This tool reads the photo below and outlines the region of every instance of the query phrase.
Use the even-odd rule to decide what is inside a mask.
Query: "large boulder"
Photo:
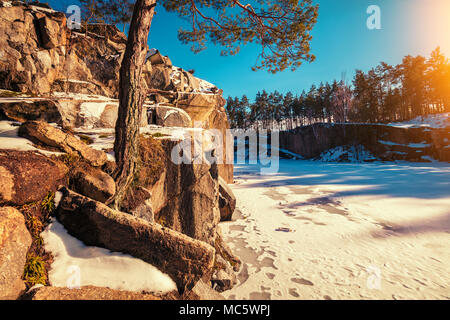
[[[213,287],[216,291],[223,292],[232,289],[237,282],[237,277],[235,272],[231,266],[224,258],[219,255],[216,255],[215,265],[217,268],[212,276],[211,281]]]
[[[165,127],[183,127],[187,128],[192,127],[192,121],[190,117],[184,110],[177,108],[169,106],[159,105],[156,105],[147,107],[147,112],[150,116],[149,122]]]
[[[223,108],[226,103],[224,99],[221,94],[205,93],[198,93],[195,92],[191,93],[181,93],[176,105],[186,111],[194,122],[198,122],[205,123],[204,127],[211,127],[207,123],[210,119],[211,114],[217,110]]]
[[[22,279],[27,253],[32,242],[32,239],[25,225],[25,220],[22,214],[16,209],[9,207],[2,207],[0,210],[0,300],[16,300],[26,288]]]
[[[172,69],[168,68],[163,65],[159,65],[157,66],[153,65],[153,67],[151,75],[149,80],[149,84],[150,88],[157,89],[165,91],[171,91],[175,89],[174,85],[173,85],[171,77]]]
[[[201,162],[183,163],[177,164],[171,156],[176,155],[179,150],[180,145],[187,141],[170,138],[148,139],[141,139],[140,172],[136,183],[143,185],[133,190],[127,198],[127,207],[126,211],[150,221],[154,221],[164,226],[185,234],[193,238],[206,242],[215,247],[221,257],[225,259],[231,268],[237,271],[241,263],[224,243],[220,235],[218,225],[220,221],[219,200],[219,180],[217,164],[210,164],[203,156]],[[223,189],[227,188],[228,192],[222,191],[228,202],[223,207],[232,212],[235,205],[235,198],[223,179],[222,181]],[[226,287],[231,285],[224,276],[218,275]]]
[[[114,290],[109,288],[89,286],[85,286],[78,289],[74,289],[54,287],[36,287],[27,292],[23,299],[26,300],[34,300],[43,301],[47,300],[54,301],[89,300],[99,301],[110,300],[162,300],[162,298],[151,294]]]
[[[209,284],[202,280],[201,280],[196,283],[196,284],[192,290],[188,293],[182,296],[183,301],[184,300],[200,300],[217,301],[226,300],[225,297],[211,287]]]
[[[149,222],[154,222],[154,212],[151,191],[140,186],[131,189],[126,196],[122,204],[122,211],[129,213],[135,217],[143,219]]]
[[[197,78],[193,75],[193,71],[187,71],[173,65],[170,59],[157,52],[157,53],[149,57],[149,61],[152,66],[152,71],[147,80],[149,87],[153,89],[155,96],[161,96],[173,103],[177,96],[172,93],[214,93],[218,91],[217,87],[203,80]]]
[[[154,179],[153,182],[145,187],[151,191],[155,221],[162,225],[185,234],[191,237],[208,243],[214,246],[217,226],[220,221],[220,214],[218,206],[219,193],[219,189],[217,169],[217,165],[212,165],[204,158],[201,163],[185,163],[177,164],[173,162],[170,155],[176,150],[180,142],[168,139],[161,140],[164,150],[164,154],[169,155],[160,161],[162,170],[159,179]]]
[[[221,219],[221,221],[232,221],[232,216],[235,210],[236,206],[236,198],[233,192],[226,182],[223,178],[219,177],[219,195],[220,193],[219,204]]]
[[[114,179],[104,172],[102,170],[85,165],[76,167],[70,174],[70,182],[71,188],[75,191],[90,198],[104,203],[105,202],[114,195],[116,191],[116,187]]]
[[[58,103],[52,100],[23,98],[13,98],[9,99],[3,99],[0,103],[0,117],[4,117],[8,120],[12,120],[21,122],[25,122],[31,120],[42,120],[51,123],[59,123],[62,119],[58,106]]]
[[[66,30],[66,19],[64,15],[55,15],[55,14],[50,17],[42,13],[39,13],[40,18],[37,19],[37,24],[39,32],[41,42],[41,46],[46,49],[52,49],[60,45],[64,45],[67,39]]]
[[[28,152],[8,150],[0,150],[0,205],[8,204],[18,206],[33,202],[42,200],[47,195],[49,191],[55,191],[60,185],[65,183],[65,178],[68,172],[68,168],[61,162],[52,160],[41,154],[36,152]]]
[[[199,279],[210,274],[213,266],[215,251],[213,247],[201,241],[196,240],[173,230],[163,227],[156,223],[151,223],[122,212],[116,211],[99,202],[86,198],[63,187],[61,191],[63,196],[56,212],[57,219],[62,223],[69,233],[82,241],[87,245],[106,248],[112,251],[129,254],[153,265],[171,277],[176,283],[180,293],[191,290]]]
[[[19,134],[39,144],[43,144],[45,146],[52,147],[70,154],[74,154],[83,158],[88,161],[92,165],[98,167],[106,163],[107,159],[107,155],[103,151],[92,149],[82,141],[69,133],[66,133],[59,129],[54,127],[47,123],[40,121],[30,121],[25,123],[20,127]]]

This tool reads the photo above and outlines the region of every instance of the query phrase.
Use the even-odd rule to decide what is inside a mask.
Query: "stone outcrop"
[[[227,131],[230,127],[224,106],[226,102],[222,95],[223,92],[216,87],[204,81],[194,77],[191,73],[184,71],[183,69],[164,64],[160,64],[153,67],[152,77],[149,84],[151,94],[149,99],[156,104],[161,104],[178,108],[184,110],[192,121],[194,127],[206,129],[216,129],[223,135],[223,152],[224,156],[228,153],[233,153],[232,148],[228,148],[226,141]],[[233,164],[221,163],[218,165],[219,175],[228,183],[233,183]]]
[[[45,122],[39,121],[30,121],[25,123],[20,127],[19,134],[31,140],[36,143],[55,148],[61,151],[79,156],[88,161],[92,165],[96,167],[104,165],[107,160],[106,154],[102,151],[96,150],[91,148],[82,141],[69,133],[65,133],[59,129],[52,126]]]
[[[27,253],[32,242],[31,236],[25,226],[25,220],[22,214],[14,208],[8,207],[0,207],[0,300],[16,300],[26,288],[22,279]]]
[[[113,300],[134,300],[138,301],[147,300],[173,300],[177,295],[166,297],[160,297],[150,294],[115,290],[108,288],[90,286],[86,286],[79,289],[75,289],[52,287],[39,287],[30,289],[22,300],[32,300],[43,301],[47,300],[54,301],[67,300],[65,301],[80,300],[104,301]]]
[[[101,202],[105,202],[114,195],[116,191],[116,187],[114,179],[104,172],[97,168],[93,168],[88,166],[75,167],[70,174],[70,185],[73,190],[85,196],[87,196],[94,200]]]
[[[8,150],[0,150],[0,205],[8,204],[18,206],[33,202],[42,200],[47,195],[49,191],[55,191],[60,185],[65,183],[65,178],[68,172],[68,168],[61,162],[52,160],[36,152],[28,152]]]
[[[98,27],[87,35],[68,29],[65,14],[48,9],[13,1],[11,6],[0,7],[0,28],[2,35],[0,42],[2,49],[0,56],[0,87],[16,91],[42,95],[47,95],[51,92],[73,92],[91,94],[98,94],[110,97],[116,96],[118,83],[118,73],[123,52],[126,45],[126,39],[120,37],[117,28],[110,26]]]
[[[0,30],[3,35],[0,40],[0,88],[34,96],[38,95],[46,97],[46,101],[36,101],[29,103],[22,101],[18,104],[0,101],[0,117],[21,121],[30,120],[43,120],[57,123],[64,127],[99,127],[114,128],[117,117],[117,101],[97,101],[96,97],[79,99],[80,94],[88,95],[98,95],[117,99],[120,67],[127,41],[126,36],[113,26],[105,25],[89,25],[87,30],[78,31],[68,29],[65,14],[49,9],[13,1],[7,6],[0,7]],[[221,90],[206,81],[196,78],[193,73],[173,66],[169,58],[156,51],[149,58],[144,66],[142,78],[144,89],[149,91],[147,105],[155,105],[158,115],[155,123],[165,126],[197,127],[220,130],[224,136],[229,126],[224,107],[225,103]],[[233,164],[219,164],[219,175],[223,177],[227,183],[233,183]],[[143,110],[142,125],[146,125],[152,119],[147,119],[147,110]],[[224,154],[234,150],[228,150],[224,141]],[[67,98],[68,93],[74,93],[77,97]]]
[[[65,128],[114,128],[118,117],[119,102],[115,99],[108,99],[98,96],[81,95],[75,98],[66,96],[43,98],[18,97],[12,98],[0,98],[0,119],[10,120],[22,122],[37,120],[41,120],[50,123],[55,123],[60,125]],[[141,127],[148,126],[147,110],[142,111],[141,120]]]
[[[153,265],[171,277],[176,283],[180,293],[191,290],[199,279],[210,273],[213,266],[215,249],[209,245],[201,241],[193,239],[185,235],[157,224],[136,218],[128,214],[113,210],[103,204],[77,194],[67,189],[62,188],[63,197],[56,212],[57,218],[71,234],[81,240],[87,245],[103,247],[113,251],[129,254]]]
[[[233,192],[224,179],[219,176],[219,204],[221,219],[221,221],[231,221],[234,212],[236,208],[236,198]]]
[[[340,146],[344,146],[361,145],[373,155],[383,161],[391,161],[400,160],[416,162],[428,162],[432,159],[449,162],[450,160],[450,138],[450,128],[432,129],[434,128],[401,128],[382,125],[360,124],[316,124],[311,126],[301,127],[290,131],[280,132],[280,147],[309,159],[319,157],[321,153],[330,149]]]
[[[0,87],[15,91],[39,94],[48,94],[52,92],[71,92],[100,95],[117,98],[118,90],[118,74],[126,45],[127,40],[125,35],[114,26],[108,25],[89,25],[87,31],[80,32],[68,29],[66,17],[63,13],[15,2],[10,7],[0,7],[0,15],[5,18],[0,24],[0,29],[4,34],[0,44],[6,50],[0,59]],[[216,87],[195,77],[189,72],[173,66],[169,58],[157,53],[149,58],[143,70],[144,83],[148,88],[178,92],[214,93],[219,91]]]

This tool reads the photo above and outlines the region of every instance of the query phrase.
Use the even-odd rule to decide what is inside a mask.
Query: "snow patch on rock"
[[[42,234],[44,241],[46,251],[51,252],[54,258],[49,275],[50,284],[55,287],[81,286],[89,286],[106,287],[117,290],[132,291],[137,292],[166,293],[176,290],[176,286],[172,279],[167,275],[163,273],[153,266],[141,260],[125,254],[121,253],[112,252],[106,249],[95,247],[89,247],[85,245],[77,239],[69,235],[65,228],[58,221],[54,220],[52,222]]]
[[[352,163],[367,162],[372,162],[378,159],[362,146],[358,145],[359,146],[341,146],[327,150],[320,155],[318,159],[319,161],[328,162],[348,162]]]
[[[0,149],[7,149],[21,151],[37,151],[47,156],[52,155],[60,155],[63,153],[57,152],[53,152],[39,149],[35,147],[31,141],[25,138],[19,137],[18,133],[19,131],[20,123],[12,121],[0,121]]]

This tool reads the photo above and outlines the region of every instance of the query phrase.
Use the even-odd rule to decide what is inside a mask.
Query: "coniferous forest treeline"
[[[401,64],[393,66],[383,62],[367,72],[357,70],[351,84],[343,80],[336,80],[331,83],[322,83],[318,86],[312,85],[308,92],[304,91],[299,95],[295,95],[291,92],[283,94],[277,91],[270,93],[264,90],[257,93],[253,103],[246,95],[239,98],[228,97],[226,108],[232,128],[240,128],[244,129],[255,128],[288,130],[297,127],[319,122],[338,123],[348,122],[371,123],[385,123],[410,120],[419,116],[425,116],[438,113],[450,112],[450,62],[437,47],[428,59],[422,56],[405,56]]]

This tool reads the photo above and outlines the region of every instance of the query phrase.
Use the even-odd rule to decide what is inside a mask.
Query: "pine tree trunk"
[[[117,164],[117,169],[115,173],[116,187],[116,194],[113,200],[116,209],[120,209],[120,205],[130,186],[133,181],[137,163],[139,143],[139,129],[141,118],[142,108],[146,95],[142,87],[142,68],[145,63],[146,57],[148,50],[147,40],[154,13],[154,8],[156,4],[156,0],[137,0],[134,9],[133,16],[129,31],[128,41],[120,71],[119,92],[119,104],[118,119],[116,125],[114,150]]]

